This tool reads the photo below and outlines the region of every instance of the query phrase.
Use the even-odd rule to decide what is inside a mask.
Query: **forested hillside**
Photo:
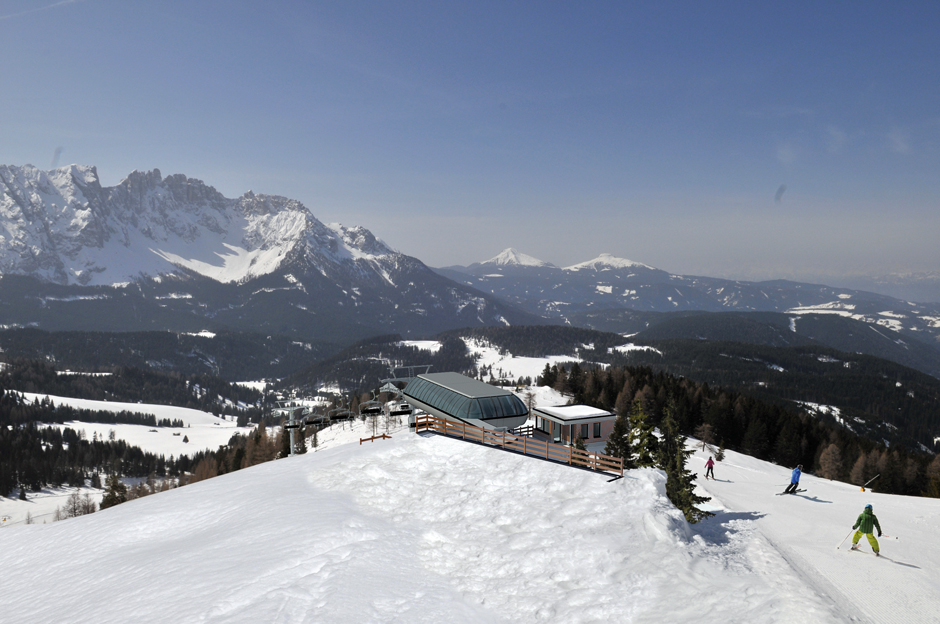
[[[786,406],[795,406],[797,401],[832,406],[839,409],[819,412],[816,417],[835,422],[838,417],[842,426],[878,441],[885,440],[912,448],[936,450],[934,439],[940,436],[940,380],[897,363],[868,355],[842,352],[795,336],[795,346],[707,340],[655,340],[623,337],[612,333],[569,327],[503,327],[467,329],[444,334],[484,340],[515,355],[534,357],[568,355],[589,362],[616,366],[631,365],[647,366],[711,385],[731,388],[762,400]],[[629,342],[650,347],[646,349],[620,350],[613,348]],[[753,323],[754,333],[770,338],[765,325]],[[717,325],[723,323],[722,315],[712,315]]]
[[[147,452],[112,436],[89,439],[73,429],[42,426],[48,423],[82,422],[97,423],[123,423],[160,427],[183,427],[182,421],[158,420],[153,414],[143,413],[147,404],[172,405],[233,416],[242,424],[261,421],[266,406],[261,392],[206,375],[184,375],[120,367],[107,374],[60,374],[52,365],[42,362],[16,360],[4,364],[0,373],[0,495],[6,495],[15,487],[36,491],[47,485],[82,485],[87,477],[100,483],[102,473],[126,477],[175,476],[194,471],[205,452],[174,458]],[[263,425],[249,436],[233,435],[226,448],[231,456],[226,464],[232,470],[272,459],[280,448],[277,444],[279,437],[268,440]],[[141,403],[141,412],[96,411],[59,405],[48,399],[25,401],[20,392],[119,402]]]
[[[615,409],[620,416],[629,415],[632,427],[643,421],[657,428],[669,411],[683,434],[699,437],[717,446],[740,451],[752,456],[790,467],[802,464],[807,470],[830,479],[847,480],[860,485],[880,473],[875,486],[876,491],[900,494],[940,496],[940,474],[934,474],[940,463],[927,453],[911,453],[903,449],[880,444],[831,423],[824,422],[794,408],[766,402],[734,390],[713,387],[648,367],[625,366],[586,368],[574,363],[568,370],[561,366],[546,367],[538,385],[549,385],[572,396],[572,401],[607,409]]]
[[[843,426],[879,441],[884,440],[914,448],[934,449],[934,438],[940,434],[940,380],[915,370],[872,356],[845,353],[821,346],[773,347],[737,343],[689,340],[640,341],[659,350],[659,354],[639,350],[608,355],[605,361],[614,364],[644,365],[716,386],[735,388],[757,398],[783,404],[799,401],[838,407],[839,414],[819,412],[818,418],[833,420],[837,415]]]
[[[344,392],[358,393],[378,387],[380,379],[391,377],[390,367],[398,367],[420,365],[431,365],[434,372],[445,371],[472,373],[475,363],[464,342],[455,336],[445,336],[441,338],[441,348],[433,352],[404,344],[400,335],[387,335],[364,340],[337,354],[293,374],[278,384],[278,388],[297,388],[306,393],[315,392],[318,387],[334,387]]]
[[[61,370],[69,369],[86,371],[107,370],[117,366],[143,368],[189,375],[208,374],[230,381],[242,381],[282,377],[336,352],[340,347],[329,343],[314,341],[299,341],[281,335],[226,331],[189,333],[160,331],[122,332],[61,331],[52,332],[35,329],[0,330],[0,349],[7,359],[16,358],[51,361]]]
[[[179,406],[218,414],[246,416],[256,421],[262,410],[263,394],[257,390],[225,381],[217,377],[201,374],[186,376],[175,372],[167,373],[131,367],[117,367],[107,374],[63,374],[49,363],[27,360],[15,360],[6,364],[0,375],[0,387],[17,391],[86,399]]]

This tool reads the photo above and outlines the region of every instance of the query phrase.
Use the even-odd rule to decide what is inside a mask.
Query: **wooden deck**
[[[615,475],[619,477],[623,477],[623,463],[622,459],[601,454],[582,451],[572,447],[515,435],[505,432],[497,432],[461,422],[450,421],[433,415],[423,414],[415,418],[415,433],[427,431],[520,453],[526,455]]]

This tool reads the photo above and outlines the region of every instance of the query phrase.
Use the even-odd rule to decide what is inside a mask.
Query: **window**
[[[477,399],[469,401],[470,405],[468,413],[468,418],[475,419],[481,418],[481,412],[480,401]]]
[[[580,436],[583,440],[588,438],[588,424],[582,424],[581,427]]]
[[[601,424],[600,422],[597,422],[593,423],[593,437],[596,438],[600,438],[601,436]]]
[[[483,412],[482,419],[492,419],[497,418],[496,403],[493,398],[480,398],[479,401]]]
[[[518,416],[526,412],[520,412],[518,408],[517,402],[521,402],[515,396],[509,395],[498,397],[502,410],[502,415],[507,417],[512,416]]]

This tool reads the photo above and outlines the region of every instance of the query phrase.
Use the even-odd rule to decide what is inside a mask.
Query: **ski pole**
[[[838,550],[844,542],[845,542],[855,529],[851,529],[849,533],[840,543],[837,547]]]
[[[865,491],[865,487],[867,486],[873,481],[879,477],[880,477],[880,473],[874,477],[867,482],[862,486],[861,487],[861,491],[863,492]]]

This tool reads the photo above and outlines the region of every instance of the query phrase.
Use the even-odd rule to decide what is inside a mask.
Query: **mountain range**
[[[857,340],[840,340],[837,348],[869,352],[866,343],[883,343],[886,350],[940,355],[940,304],[915,303],[864,291],[782,280],[751,282],[707,277],[678,275],[605,253],[592,260],[561,268],[508,248],[487,262],[437,269],[442,275],[516,305],[527,312],[573,325],[627,334],[639,333],[670,319],[673,333],[681,326],[684,334],[668,337],[699,338],[714,330],[715,320],[705,314],[749,313],[767,323],[766,313],[777,313],[770,324],[790,330],[785,342],[794,343],[804,327],[825,325],[831,333],[856,334]],[[726,341],[736,332],[746,333],[747,317],[737,314],[723,319]],[[931,374],[940,374],[940,367],[932,367]],[[685,318],[677,324],[674,319]]]
[[[29,326],[52,330],[248,330],[341,342],[392,331],[408,334],[435,332],[454,327],[508,323],[537,323],[541,320],[489,296],[437,275],[419,260],[391,249],[364,228],[322,224],[297,200],[248,192],[236,199],[226,198],[203,182],[180,175],[162,176],[159,170],[132,173],[114,187],[101,186],[95,167],[72,166],[46,171],[29,166],[0,166],[0,326]]]
[[[26,166],[0,166],[0,328],[31,328],[49,331],[218,333],[248,332],[319,344],[318,353],[336,352],[324,343],[344,346],[367,337],[393,333],[408,337],[424,337],[463,327],[565,324],[624,334],[651,332],[647,338],[734,340],[795,344],[808,340],[850,352],[866,352],[940,376],[940,304],[915,303],[865,291],[781,280],[754,282],[680,275],[607,254],[567,267],[558,267],[510,248],[483,263],[432,269],[418,259],[393,250],[365,228],[321,223],[300,201],[248,192],[232,200],[201,181],[177,174],[164,177],[159,170],[132,173],[113,187],[102,186],[95,167],[74,165],[48,171]]]

